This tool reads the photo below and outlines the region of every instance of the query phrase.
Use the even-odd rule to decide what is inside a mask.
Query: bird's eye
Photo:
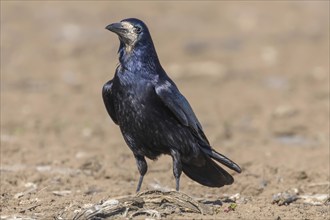
[[[141,33],[142,29],[141,27],[136,26],[135,29],[136,34],[137,33]]]

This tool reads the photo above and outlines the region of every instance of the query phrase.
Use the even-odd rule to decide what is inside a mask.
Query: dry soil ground
[[[124,142],[118,128],[109,118],[103,105],[100,92],[103,84],[113,76],[117,61],[118,38],[104,29],[107,24],[129,17],[139,17],[148,24],[163,67],[174,80],[190,102],[199,118],[210,141],[215,148],[241,165],[243,172],[237,176],[234,172],[235,184],[218,189],[200,186],[183,175],[181,179],[181,191],[193,198],[200,200],[214,209],[214,213],[203,215],[174,210],[173,214],[162,217],[188,219],[329,219],[329,1],[273,1],[167,2],[45,1],[1,1],[1,219],[24,218],[51,219],[55,217],[69,218],[73,216],[75,211],[107,199],[128,195],[134,195],[138,174],[132,154]],[[149,161],[149,171],[144,181],[143,190],[172,190],[175,184],[173,176],[171,158],[163,156],[157,162]],[[288,197],[296,199],[285,206],[283,198],[276,202],[276,194],[286,192]],[[233,209],[228,208],[235,200],[237,206]]]

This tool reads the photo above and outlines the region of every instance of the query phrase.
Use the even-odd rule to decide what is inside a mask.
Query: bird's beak
[[[115,33],[120,34],[126,32],[126,30],[121,23],[115,23],[111,24],[107,26],[106,25],[106,29]]]

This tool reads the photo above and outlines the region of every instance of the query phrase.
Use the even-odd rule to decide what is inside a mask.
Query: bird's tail
[[[182,163],[182,169],[185,174],[190,178],[195,181],[203,185],[210,187],[221,187],[225,185],[229,185],[233,183],[234,181],[233,177],[226,171],[217,164],[209,157],[207,155],[203,155],[203,162],[202,164],[198,163]]]
[[[239,173],[241,173],[241,168],[234,162],[228,158],[221,154],[215,151],[215,150],[208,146],[207,148],[205,147],[201,147],[200,149],[206,154],[217,161],[231,169]]]
[[[198,160],[200,162],[182,162],[182,168],[183,172],[189,177],[195,181],[203,185],[211,187],[221,187],[225,185],[229,185],[234,182],[234,178],[225,170],[212,160],[213,159],[223,164],[229,168],[239,173],[241,172],[241,168],[235,163],[228,158],[210,148],[201,148],[202,152],[203,152]]]

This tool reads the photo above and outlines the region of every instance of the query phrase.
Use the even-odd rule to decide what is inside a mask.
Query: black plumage
[[[219,187],[233,183],[233,177],[213,160],[215,160],[240,173],[240,167],[232,161],[214,150],[210,145],[199,122],[186,98],[182,95],[175,84],[168,76],[161,66],[147,26],[141,21],[134,18],[129,18],[105,27],[119,36],[120,43],[119,50],[119,64],[116,69],[114,78],[104,85],[102,93],[105,106],[111,118],[119,127],[127,144],[133,152],[140,175],[137,190],[139,192],[147,167],[145,157],[153,160],[162,154],[170,155],[173,160],[173,171],[176,181],[176,190],[179,190],[179,182],[182,171],[189,177],[200,184],[211,187]]]

